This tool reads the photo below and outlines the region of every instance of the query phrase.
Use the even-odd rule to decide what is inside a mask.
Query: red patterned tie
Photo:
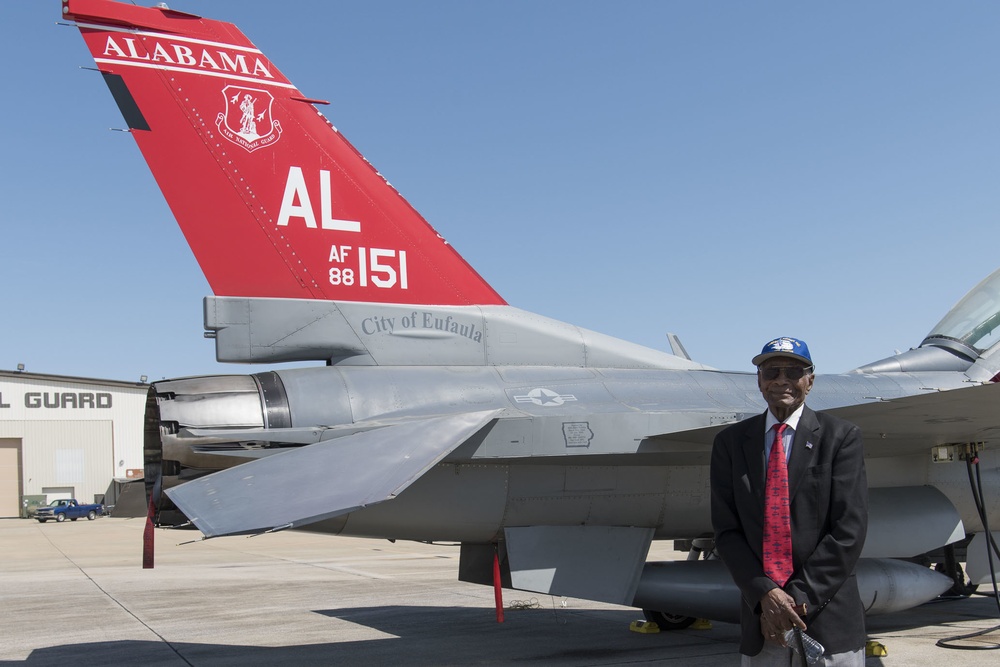
[[[782,423],[775,426],[775,438],[769,455],[766,478],[765,513],[763,541],[763,561],[765,574],[782,588],[793,572],[788,490],[787,466],[782,436],[787,424]]]

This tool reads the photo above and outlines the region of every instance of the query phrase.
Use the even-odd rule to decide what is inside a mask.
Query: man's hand
[[[786,631],[795,626],[805,631],[806,626],[796,609],[794,599],[779,588],[773,588],[761,598],[761,631],[766,641],[782,646],[786,646],[783,635]]]

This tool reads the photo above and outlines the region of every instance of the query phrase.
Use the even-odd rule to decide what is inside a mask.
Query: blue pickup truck
[[[103,505],[97,504],[81,504],[75,499],[57,499],[44,506],[38,508],[35,512],[35,517],[41,524],[51,519],[61,523],[68,518],[72,521],[85,517],[89,520],[93,520],[103,512]]]

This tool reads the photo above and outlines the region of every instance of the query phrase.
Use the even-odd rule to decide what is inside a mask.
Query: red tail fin
[[[469,266],[314,107],[235,26],[161,8],[142,8],[106,0],[63,0],[63,17],[76,21],[141,150],[216,295],[447,305],[504,304],[503,299]]]

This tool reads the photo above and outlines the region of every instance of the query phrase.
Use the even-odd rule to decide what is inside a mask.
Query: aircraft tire
[[[665,631],[678,630],[684,629],[692,625],[697,619],[694,617],[685,616],[643,609],[643,614],[647,621],[655,622],[661,630]]]

